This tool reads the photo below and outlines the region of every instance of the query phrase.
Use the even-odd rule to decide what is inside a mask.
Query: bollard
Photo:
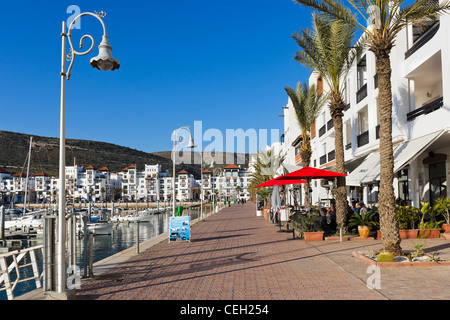
[[[89,266],[89,277],[92,278],[94,277],[93,268],[93,235],[91,232],[89,235],[89,240],[90,244],[89,247],[90,251]]]
[[[136,253],[139,254],[140,254],[139,245],[140,244],[139,237],[140,221],[137,221],[136,224],[136,229],[137,227],[136,234]]]
[[[44,216],[44,226],[43,249],[43,292],[56,291],[56,257],[55,259],[56,251],[56,215],[50,216]]]
[[[87,228],[88,217],[84,215],[82,216],[83,230],[84,252],[83,257],[84,255],[84,278],[87,278],[88,276],[88,258],[89,250],[88,243],[89,237],[88,233]]]
[[[0,211],[0,240],[4,240],[5,234],[5,226],[4,228],[5,222],[5,210],[4,206],[1,206]]]

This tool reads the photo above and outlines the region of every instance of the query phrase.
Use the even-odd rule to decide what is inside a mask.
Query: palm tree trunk
[[[336,222],[339,229],[342,229],[343,233],[347,232],[346,220],[347,212],[347,202],[346,181],[345,177],[337,177],[337,184],[335,192],[336,208]],[[336,168],[336,172],[345,174],[345,161],[344,156],[343,133],[343,123],[342,119],[343,113],[341,112],[335,112],[333,118],[334,125],[335,131],[335,146]]]
[[[378,83],[379,93],[378,97],[379,105],[380,129],[380,184],[379,201],[380,229],[382,236],[383,245],[386,251],[391,252],[394,256],[403,255],[402,249],[400,245],[401,241],[397,216],[395,209],[395,197],[393,185],[394,171],[394,162],[392,136],[392,101],[391,78],[391,65],[389,56],[390,48],[383,50],[375,50],[376,60],[376,70],[378,74]]]
[[[345,104],[340,93],[337,92],[330,95],[330,106],[329,104],[330,111],[333,121],[335,132],[335,150],[336,172],[345,174],[345,160],[344,155],[343,132],[343,123],[342,119],[344,114]],[[347,201],[346,182],[345,177],[338,177],[335,193],[336,207],[336,222],[339,229],[346,233],[347,231],[346,221],[347,211]]]
[[[311,147],[309,142],[304,141],[300,153],[301,151],[301,157],[302,167],[309,167],[310,165],[312,152],[311,151]],[[305,206],[309,205],[309,196],[310,184],[309,180],[305,180],[307,181],[304,185],[304,204]]]

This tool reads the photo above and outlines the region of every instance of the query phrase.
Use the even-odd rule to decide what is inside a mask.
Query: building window
[[[408,171],[409,170],[405,169],[404,170],[400,170],[398,173],[398,198],[401,202],[410,201],[409,190],[408,175]]]
[[[429,164],[429,170],[430,192],[430,205],[433,206],[436,199],[442,196],[447,197],[446,178],[446,162],[439,162],[437,163]]]

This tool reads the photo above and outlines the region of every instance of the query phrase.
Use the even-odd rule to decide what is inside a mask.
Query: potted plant
[[[419,227],[419,233],[418,238],[440,238],[440,225],[445,221],[436,221],[436,211],[431,207],[429,203],[421,202],[422,206],[420,210],[422,215],[421,221]],[[427,216],[430,219],[427,221],[425,221]]]
[[[400,206],[395,210],[397,211],[399,226],[399,232],[401,239],[406,239],[417,238],[418,230],[419,229],[415,229],[415,225],[419,219],[419,210],[412,206]]]
[[[350,218],[348,226],[353,227],[358,226],[358,232],[361,238],[366,238],[368,237],[372,227],[376,226],[378,224],[375,220],[374,218],[375,212],[373,211],[361,210],[361,214],[356,213]]]
[[[311,212],[313,213],[301,215],[299,221],[299,226],[303,235],[305,241],[322,241],[324,238],[324,232],[322,229],[320,224],[321,218],[318,212]]]
[[[435,210],[443,215],[446,223],[443,224],[442,227],[443,228],[445,233],[450,233],[450,199],[445,197],[441,197],[436,200],[435,206]]]

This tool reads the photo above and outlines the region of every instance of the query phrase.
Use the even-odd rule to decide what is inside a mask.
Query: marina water
[[[134,223],[118,223],[114,225],[112,235],[97,235],[93,237],[93,263],[100,261],[117,253],[136,245],[137,228],[138,224]],[[169,230],[169,222],[172,212],[164,212],[166,213],[153,214],[149,222],[141,222],[139,225],[139,242],[148,240]],[[81,276],[84,276],[84,242],[83,237],[77,239],[76,247],[77,249],[77,265],[81,270]],[[14,296],[17,297],[31,291],[36,289],[34,281],[26,281],[28,282],[19,283],[14,291]],[[192,220],[198,218],[198,208],[186,209],[182,215],[190,215]],[[21,269],[21,278],[27,278],[33,275],[31,267]],[[40,274],[42,271],[42,257],[40,253],[36,256],[38,257]],[[6,291],[0,291],[0,300],[7,300]],[[29,246],[41,245],[43,242],[33,242]],[[11,281],[15,280],[15,274],[11,274]],[[8,263],[12,263],[12,258]],[[25,261],[26,264],[31,261]]]

